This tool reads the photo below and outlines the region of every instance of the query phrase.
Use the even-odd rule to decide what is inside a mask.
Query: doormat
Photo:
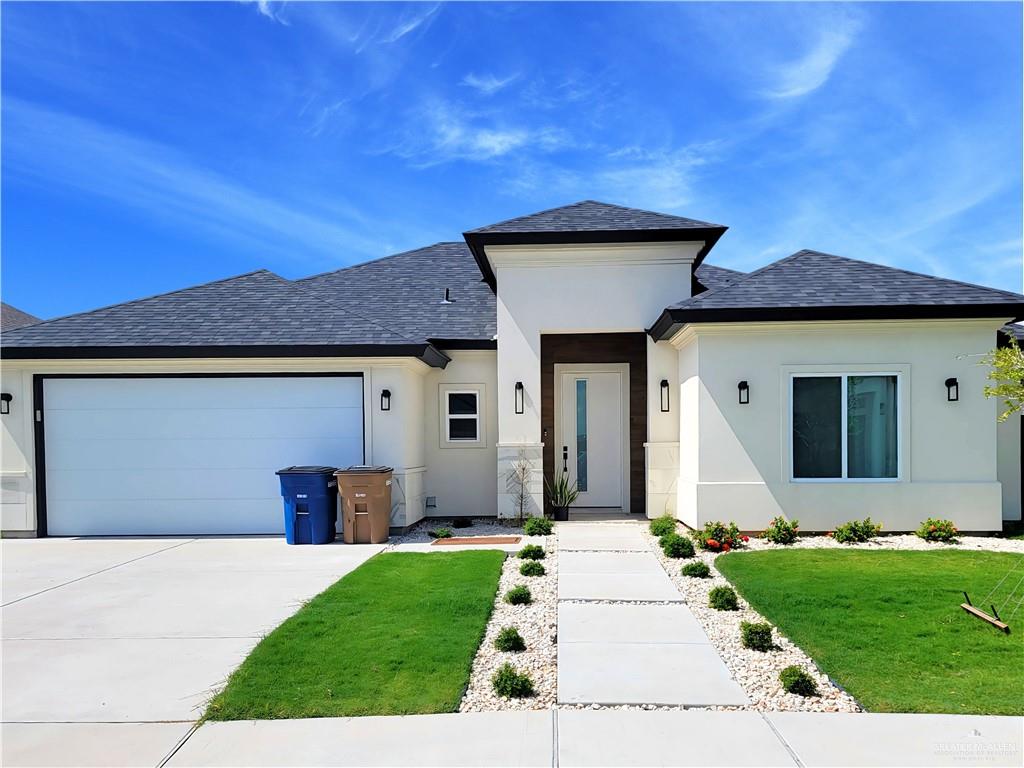
[[[520,542],[521,536],[481,536],[479,537],[455,537],[436,539],[432,542],[432,546],[458,545],[477,544],[515,544]]]

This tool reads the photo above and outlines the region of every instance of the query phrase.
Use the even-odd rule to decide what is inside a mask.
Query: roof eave
[[[7,360],[123,359],[210,358],[278,358],[305,357],[410,357],[418,359],[431,367],[444,368],[451,359],[431,343],[411,344],[355,344],[281,345],[217,345],[63,346],[7,346],[0,349],[0,358]]]
[[[603,243],[642,243],[688,241],[704,241],[704,245],[698,253],[693,264],[693,270],[698,266],[728,228],[724,226],[715,225],[707,227],[652,229],[523,232],[465,232],[464,236],[485,281],[496,293],[496,277],[485,251],[487,245],[549,245]]]
[[[666,308],[648,331],[655,341],[668,340],[686,325],[704,323],[789,321],[939,319],[1001,318],[1010,317],[1018,319],[1024,316],[1024,303],[978,303],[972,304],[882,305],[806,307],[735,308],[712,309]]]

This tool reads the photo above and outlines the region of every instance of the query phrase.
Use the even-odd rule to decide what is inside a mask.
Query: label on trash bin
[[[367,494],[365,493],[358,493],[354,494],[356,498],[365,498]]]
[[[308,498],[308,494],[296,494],[296,498],[301,498],[303,499]]]

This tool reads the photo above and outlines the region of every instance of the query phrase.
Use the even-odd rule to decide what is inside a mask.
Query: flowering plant
[[[780,515],[771,520],[767,529],[762,533],[762,537],[773,543],[784,545],[792,544],[796,541],[798,534],[798,521],[793,519],[792,523]]]
[[[700,548],[707,551],[720,551],[727,552],[734,548],[741,548],[750,538],[741,535],[737,526],[732,521],[727,525],[718,521],[711,521],[706,524],[703,529],[694,531],[692,536]]]
[[[927,518],[916,531],[916,535],[928,541],[950,543],[956,542],[957,528],[950,520]]]

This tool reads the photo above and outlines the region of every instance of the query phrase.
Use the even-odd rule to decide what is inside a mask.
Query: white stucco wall
[[[710,520],[734,520],[742,529],[760,530],[778,513],[800,520],[803,531],[830,530],[843,521],[870,516],[890,530],[910,530],[927,516],[953,519],[962,530],[998,530],[1002,514],[1000,487],[996,475],[996,403],[984,397],[985,371],[977,359],[991,347],[998,321],[933,321],[929,322],[821,323],[763,323],[756,325],[709,325],[685,330],[677,339],[681,393],[679,518],[696,526]],[[790,405],[788,381],[790,373],[899,372],[902,478],[895,482],[793,482],[789,476]],[[947,402],[944,380],[954,375],[960,382],[960,402]],[[738,405],[737,384],[741,379],[750,382],[750,404]]]
[[[997,476],[1002,486],[1002,516],[1004,520],[1022,520],[1021,451],[1021,436],[1022,416],[1016,413],[997,426],[997,443],[998,463]]]
[[[497,458],[497,353],[493,351],[449,351],[451,361],[444,370],[433,369],[424,380],[426,464],[429,468],[426,495],[436,497],[437,508],[426,510],[429,517],[472,516],[495,516],[497,512],[497,498],[494,485],[495,469]],[[444,445],[443,434],[441,385],[464,386],[468,388],[482,388],[481,406],[484,438],[481,446],[463,447]]]
[[[392,511],[392,526],[407,526],[424,516],[426,465],[424,442],[424,378],[431,369],[420,361],[412,359],[348,358],[264,358],[226,359],[34,361],[4,361],[0,373],[3,390],[14,396],[11,413],[0,417],[0,480],[3,489],[0,504],[1,527],[6,535],[31,534],[35,529],[35,488],[33,400],[32,393],[33,374],[41,373],[119,374],[124,373],[249,373],[360,372],[364,381],[365,453],[367,463],[391,465],[395,471]],[[380,390],[385,388],[392,391],[391,411],[380,411]]]

